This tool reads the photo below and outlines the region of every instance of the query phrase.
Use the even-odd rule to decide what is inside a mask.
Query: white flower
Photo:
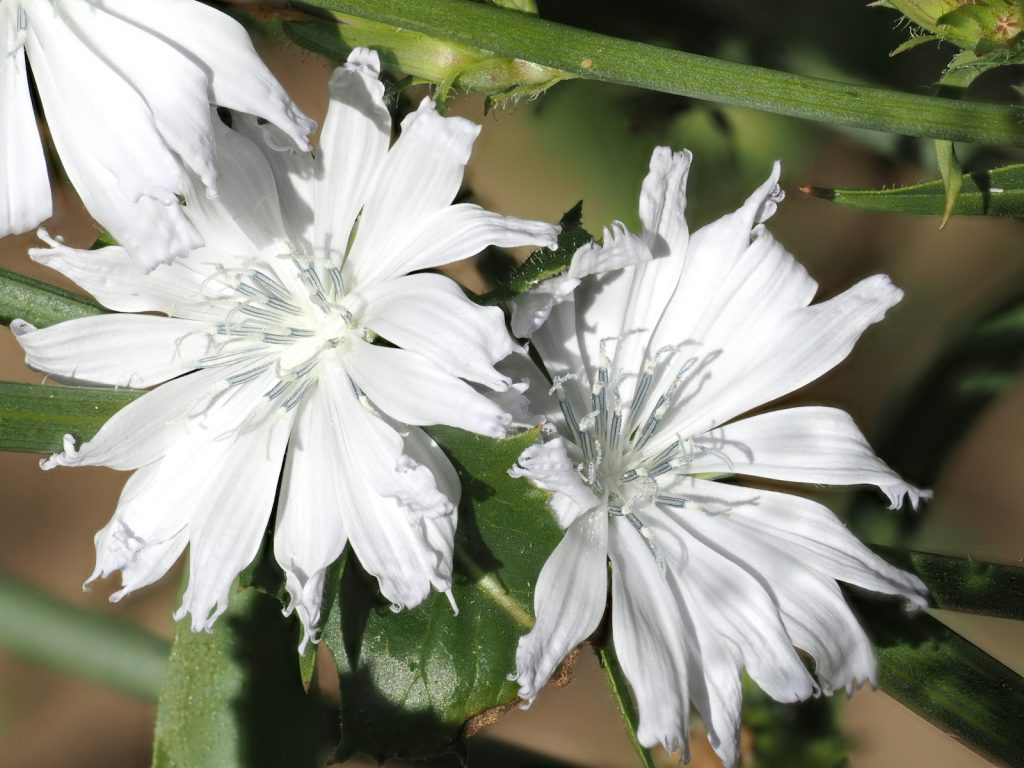
[[[903,482],[873,453],[847,413],[833,408],[802,407],[739,417],[816,379],[845,358],[860,334],[901,298],[885,276],[870,277],[835,298],[812,306],[818,285],[762,225],[779,200],[778,170],[736,211],[690,235],[683,215],[690,153],[656,149],[639,203],[647,253],[636,266],[583,280],[573,299],[556,305],[532,340],[555,383],[543,407],[558,436],[525,451],[513,472],[552,492],[551,506],[567,533],[540,573],[535,595],[536,626],[518,643],[517,678],[523,700],[532,701],[563,657],[597,628],[605,609],[608,558],[612,568],[612,630],[615,648],[639,704],[641,744],[686,752],[690,703],[703,715],[712,744],[727,766],[737,762],[742,669],[776,700],[790,702],[875,681],[876,665],[868,639],[843,599],[836,580],[924,604],[925,586],[914,576],[890,566],[861,544],[826,507],[797,496],[716,481],[735,475],[820,484],[872,484],[881,488],[895,507],[906,494],[915,505],[923,493]],[[806,650],[815,660],[817,681],[808,673],[793,646]]]
[[[29,231],[51,215],[51,199],[46,165],[29,93],[26,52],[54,143],[66,173],[92,216],[126,248],[141,269],[149,270],[202,244],[199,233],[178,205],[177,195],[184,191],[188,173],[197,175],[212,196],[219,187],[211,103],[264,118],[284,130],[298,146],[308,149],[306,137],[315,127],[294,105],[259,58],[242,26],[226,15],[195,0],[0,0],[0,109],[4,116],[0,130],[0,236]]]
[[[83,253],[54,242],[31,257],[74,279],[109,308],[126,313],[158,311],[168,316],[111,313],[37,330],[23,323],[12,324],[31,366],[57,376],[110,385],[143,387],[166,382],[120,411],[76,451],[69,436],[65,450],[43,465],[101,465],[135,472],[126,485],[113,520],[97,535],[96,579],[121,569],[124,587],[113,599],[155,581],[190,545],[190,581],[179,616],[191,611],[193,628],[208,628],[225,607],[232,580],[255,555],[279,490],[273,549],[307,633],[315,634],[325,571],[347,543],[396,608],[415,606],[433,589],[448,591],[460,483],[449,461],[418,425],[445,424],[492,436],[504,435],[509,416],[462,379],[500,391],[511,384],[492,365],[515,349],[498,308],[476,306],[448,277],[419,271],[471,256],[487,246],[554,245],[558,226],[501,216],[470,204],[452,205],[479,127],[462,118],[442,118],[428,99],[403,122],[401,136],[389,150],[391,127],[376,53],[358,48],[330,80],[332,98],[318,155],[272,151],[219,123],[215,125],[222,164],[221,195],[212,201],[193,185],[185,211],[205,239],[206,247],[149,275],[139,275],[120,246]],[[236,126],[254,135],[277,129],[234,116]],[[370,344],[379,335],[395,347]]]

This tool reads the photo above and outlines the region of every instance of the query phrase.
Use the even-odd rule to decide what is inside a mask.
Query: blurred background
[[[636,226],[638,190],[653,146],[664,144],[695,151],[687,214],[693,228],[734,207],[768,174],[772,160],[781,159],[787,198],[770,226],[821,284],[821,297],[829,297],[864,276],[885,271],[907,294],[881,325],[871,329],[844,365],[790,400],[835,405],[848,410],[886,459],[911,480],[932,485],[936,498],[921,512],[877,513],[877,500],[844,493],[816,493],[868,540],[1007,563],[1024,564],[1024,387],[1010,375],[960,408],[943,409],[932,372],[984,316],[1024,294],[1023,224],[1014,220],[955,218],[940,232],[937,218],[860,213],[800,193],[800,186],[883,187],[936,177],[929,142],[851,130],[838,131],[795,120],[594,83],[566,82],[538,99],[485,115],[482,98],[456,97],[450,109],[485,125],[466,176],[468,187],[487,207],[503,213],[553,221],[583,198],[585,226],[595,232],[615,218]],[[891,60],[887,54],[908,36],[893,12],[867,8],[861,0],[745,2],[741,0],[635,0],[542,2],[541,15],[616,35],[794,72],[926,93],[954,51],[927,44]],[[6,501],[0,509],[0,571],[91,611],[131,621],[169,639],[179,573],[113,607],[106,600],[114,585],[102,582],[86,594],[79,587],[93,568],[93,535],[111,515],[126,475],[93,467],[42,473],[33,455],[0,454],[0,482]],[[0,654],[0,764],[14,768],[59,766],[127,768],[149,765],[155,706]],[[623,768],[637,764],[594,656],[585,649],[567,686],[546,690],[531,711],[511,711],[477,736],[516,745],[581,766]],[[851,766],[987,766],[983,760],[880,692],[864,690],[839,705]],[[270,65],[307,114],[322,120],[331,62],[276,39],[259,43]],[[939,618],[1017,672],[1024,674],[1024,623],[936,611]],[[69,187],[60,184],[48,229],[74,246],[88,247],[99,234]],[[71,287],[26,258],[34,236],[0,239],[0,267]],[[0,379],[39,383],[42,376],[26,369],[9,331],[0,330]],[[971,94],[1004,102],[1017,98],[1009,88],[1021,73],[1006,70],[980,80]],[[966,171],[1012,161],[1006,153],[959,147]],[[453,272],[470,289],[483,289],[487,270],[474,261]],[[693,743],[695,766],[719,765],[699,731]],[[1022,354],[1002,352],[1011,374]],[[319,679],[330,689],[327,657]],[[751,732],[743,742],[756,766]]]

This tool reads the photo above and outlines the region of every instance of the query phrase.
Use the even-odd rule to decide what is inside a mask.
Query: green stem
[[[622,716],[628,734],[634,749],[644,768],[655,768],[655,764],[649,751],[639,741],[637,737],[637,731],[639,723],[639,716],[630,694],[626,677],[619,664],[612,639],[610,634],[605,642],[596,647],[612,696]]]
[[[38,327],[46,327],[69,319],[100,314],[107,312],[99,304],[80,294],[76,294],[28,277],[0,269],[0,322],[7,324],[16,319],[24,320]]]
[[[500,55],[566,71],[574,76],[740,106],[827,123],[916,136],[1006,146],[1024,146],[1024,111],[1018,108],[950,100],[843,83],[735,63],[603,35],[547,21],[528,14],[462,0],[307,0],[303,5],[356,16],[484,49]]]
[[[169,643],[133,625],[94,614],[82,608],[64,603],[51,596],[24,585],[7,575],[0,574],[0,630],[0,649],[41,664],[90,679],[112,688],[149,700],[156,700],[166,667]]]

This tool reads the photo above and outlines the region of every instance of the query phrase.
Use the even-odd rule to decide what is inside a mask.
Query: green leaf
[[[932,602],[938,608],[1020,620],[1024,619],[1024,567],[999,564],[959,557],[876,546],[875,550],[889,561],[900,567],[917,574],[928,586]]]
[[[153,768],[238,768],[320,767],[325,740],[320,738],[325,721],[316,699],[305,694],[295,669],[294,627],[282,616],[278,601],[256,590],[248,589],[232,594],[229,609],[219,618],[211,633],[194,633],[186,620],[178,624],[169,662],[169,667],[159,699],[154,746]]]
[[[0,450],[47,453],[61,450],[64,435],[72,434],[78,443],[90,439],[112,415],[143,393],[136,390],[54,386],[0,382]]]
[[[1024,164],[1015,164],[987,171],[966,174],[962,177],[960,194],[952,211],[953,215],[980,215],[1024,218]],[[863,210],[908,214],[943,215],[946,205],[946,196],[942,179],[889,189],[834,189],[819,187],[806,187],[802,189],[805,193],[843,205]]]
[[[912,617],[897,603],[853,595],[851,602],[860,612],[864,626],[873,640],[879,663],[879,684],[884,691],[973,750],[1013,768],[1024,767],[1024,678],[924,612]]]
[[[395,614],[379,596],[374,580],[364,573],[353,556],[348,559],[342,575],[337,600],[329,606],[321,637],[335,658],[340,673],[342,741],[339,758],[361,752],[381,760],[390,756],[427,757],[448,749],[461,750],[461,740],[517,702],[517,687],[506,677],[515,670],[514,653],[519,637],[532,626],[533,587],[540,569],[563,533],[546,507],[546,496],[524,480],[513,480],[507,473],[522,451],[537,439],[537,431],[498,441],[442,427],[430,431],[453,460],[464,486],[456,544],[453,593],[460,611],[456,618],[445,596],[435,593],[419,607]]]
[[[492,52],[496,55],[548,67],[574,76],[761,110],[828,123],[931,138],[1009,146],[1024,146],[1023,112],[1019,108],[942,99],[796,75],[626,40],[547,21],[532,15],[463,0],[306,0],[306,5],[372,21]]]
[[[105,309],[88,297],[67,291],[37,280],[0,269],[0,322],[8,324],[15,319],[22,319],[39,328],[46,327],[66,320],[105,313]]]
[[[615,650],[610,631],[606,638],[595,646],[613,698],[621,714],[628,736],[643,768],[656,768],[651,752],[639,742],[637,735],[639,724],[639,715],[631,694],[625,674],[620,665]]]
[[[936,140],[934,144],[938,164],[944,188],[945,198],[940,229],[944,228],[955,210],[963,184],[963,172],[956,155],[953,142]]]
[[[93,680],[107,687],[146,699],[156,700],[167,666],[168,643],[134,625],[64,602],[21,583],[9,576],[0,575],[0,640],[0,649],[42,665]]]
[[[532,253],[513,273],[508,280],[493,290],[475,298],[480,304],[495,304],[507,300],[527,291],[538,282],[561,273],[568,269],[573,256],[580,247],[594,239],[582,226],[582,200],[564,215],[560,222],[562,229],[555,249],[540,249]]]
[[[757,768],[841,768],[848,764],[848,753],[852,744],[841,726],[842,696],[823,696],[796,703],[777,702],[765,693],[748,677],[744,676],[742,724],[752,734],[751,747]]]

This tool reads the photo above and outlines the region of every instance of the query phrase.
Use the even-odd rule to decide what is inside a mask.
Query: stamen
[[[685,508],[689,506],[688,502],[683,498],[664,495],[657,495],[654,500],[657,504],[661,504],[666,506],[678,508]]]
[[[252,380],[258,377],[268,369],[269,365],[266,364],[256,367],[240,373],[234,374],[226,378],[226,381],[229,386],[236,386]]]
[[[290,411],[296,407],[302,400],[315,384],[317,382],[312,378],[305,378],[296,391],[291,394],[284,402],[282,406],[286,411]]]

